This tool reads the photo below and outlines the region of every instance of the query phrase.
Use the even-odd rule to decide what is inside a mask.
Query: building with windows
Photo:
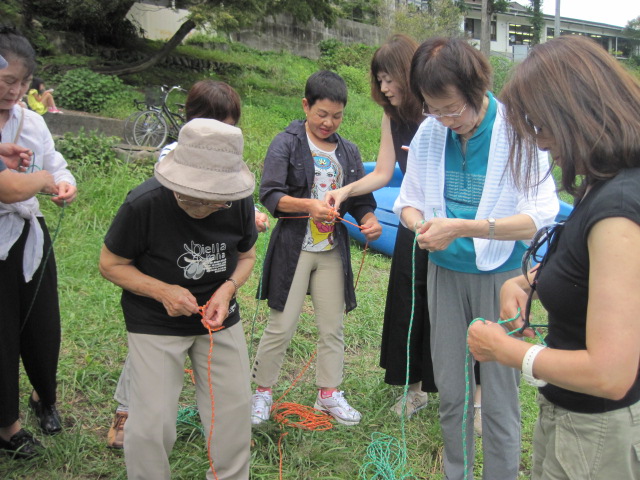
[[[491,21],[491,50],[493,54],[500,54],[516,59],[525,52],[531,44],[533,34],[531,24],[532,14],[530,10],[516,2],[511,2],[506,12],[493,14]],[[625,27],[577,19],[561,17],[560,28],[560,35],[573,34],[588,36],[602,45],[605,49],[619,57],[625,58],[638,51],[629,40],[622,36],[622,31]],[[464,29],[471,39],[480,41],[481,11],[482,0],[466,0],[467,10],[464,21]],[[552,15],[544,15],[545,27],[541,33],[541,43],[555,36],[554,23],[556,18]]]

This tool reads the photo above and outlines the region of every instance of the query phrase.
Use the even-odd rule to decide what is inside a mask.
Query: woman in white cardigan
[[[516,186],[507,168],[509,145],[502,107],[490,92],[491,70],[486,58],[462,39],[433,38],[424,42],[412,57],[411,86],[414,94],[423,100],[424,114],[428,117],[421,125],[410,146],[407,170],[394,210],[406,226],[416,231],[418,247],[430,251],[427,284],[429,310],[431,321],[431,344],[435,378],[440,395],[440,419],[444,441],[444,469],[448,480],[472,479],[474,451],[472,418],[465,425],[468,464],[465,472],[462,426],[465,401],[472,405],[472,395],[465,395],[466,335],[468,325],[476,317],[498,320],[500,287],[508,279],[517,275],[526,246],[521,240],[529,240],[539,227],[553,222],[559,206],[552,178],[544,175],[549,170],[545,153],[539,152],[539,175],[534,188],[523,190]],[[518,476],[520,449],[520,411],[518,397],[519,371],[493,363],[480,364],[482,382],[483,478],[489,480],[512,480]]]

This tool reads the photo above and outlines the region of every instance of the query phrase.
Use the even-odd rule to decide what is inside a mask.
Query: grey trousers
[[[271,309],[269,322],[260,340],[252,372],[252,381],[263,387],[272,387],[277,381],[287,348],[295,332],[307,291],[310,292],[319,334],[317,350],[316,383],[318,387],[333,388],[341,384],[343,377],[344,349],[343,331],[344,303],[344,273],[339,248],[330,251],[318,252],[301,252],[285,307],[282,312]]]
[[[127,354],[121,373],[119,377],[116,389],[113,397],[119,404],[119,406],[127,407],[129,406],[130,390],[130,365],[129,354]]]
[[[435,379],[439,394],[439,414],[444,443],[444,467],[447,480],[462,480],[464,476],[464,465],[462,431],[462,422],[465,405],[465,381],[466,335],[469,324],[478,317],[497,322],[499,315],[499,294],[502,283],[518,274],[516,270],[497,274],[471,274],[452,271],[429,262],[427,280],[427,290],[431,327],[431,347]],[[513,480],[517,478],[520,458],[520,438],[519,371],[493,362],[482,362],[480,366],[480,376],[482,380],[483,476],[484,480]],[[467,419],[466,432],[469,472],[468,479],[473,479],[474,442],[473,419],[472,413]],[[474,392],[473,358],[469,356],[470,387],[469,392]],[[473,394],[467,398],[469,412],[473,412]]]
[[[185,337],[160,335],[128,334],[129,345],[130,389],[129,417],[125,425],[125,461],[129,480],[170,480],[171,474],[168,459],[176,439],[176,425],[179,395],[182,389],[184,376],[184,364],[187,354],[191,358],[196,384],[196,394],[199,414],[208,440],[212,414],[214,421],[210,452],[218,480],[247,480],[249,476],[251,426],[250,422],[251,394],[248,378],[248,354],[242,326],[238,323],[230,328],[214,333],[211,368],[213,407],[208,382],[209,335],[202,335]],[[206,478],[213,479],[213,473],[209,470]]]

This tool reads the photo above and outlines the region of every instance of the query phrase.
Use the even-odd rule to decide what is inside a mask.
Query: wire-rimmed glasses
[[[188,207],[192,207],[196,208],[201,207],[213,208],[217,210],[225,210],[231,208],[232,204],[232,201],[222,202],[208,202],[189,199],[185,199],[179,193],[175,193],[175,197],[179,203]]]
[[[524,117],[526,124],[531,128],[535,135],[536,136],[537,136],[541,133],[543,128],[538,126],[535,124],[533,122],[526,113]]]
[[[467,107],[467,103],[465,103],[459,112],[455,113],[447,113],[443,114],[427,113],[428,109],[426,104],[427,103],[423,102],[422,111],[422,116],[438,119],[453,119],[461,117]]]

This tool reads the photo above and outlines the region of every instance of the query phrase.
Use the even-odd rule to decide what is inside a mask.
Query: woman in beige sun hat
[[[123,288],[122,305],[128,334],[131,374],[129,418],[126,424],[125,459],[129,478],[169,479],[171,474],[168,459],[175,441],[178,400],[182,388],[186,355],[191,358],[196,384],[198,410],[208,439],[212,414],[215,408],[215,422],[209,451],[218,479],[245,479],[249,477],[250,443],[250,400],[248,355],[236,297],[237,290],[248,278],[255,262],[256,231],[252,195],[255,183],[254,177],[242,159],[243,139],[240,129],[212,119],[193,119],[180,130],[177,147],[155,166],[155,176],[131,191],[118,212],[106,236],[100,259],[100,270],[104,277]],[[209,341],[208,329],[213,330],[213,357],[208,364]],[[208,376],[211,371],[212,384],[210,393]],[[215,477],[210,469],[206,478]],[[199,307],[206,306],[201,317]]]

